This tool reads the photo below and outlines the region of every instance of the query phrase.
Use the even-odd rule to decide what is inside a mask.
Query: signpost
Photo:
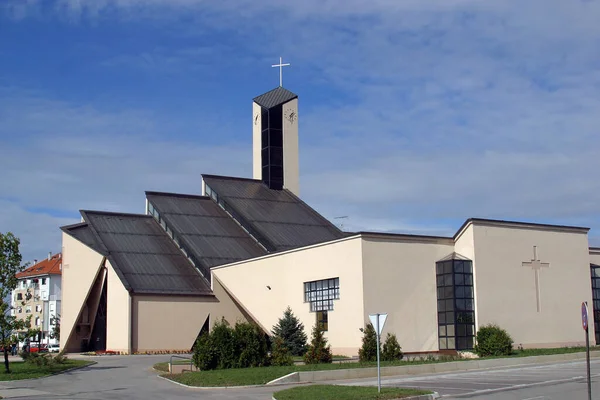
[[[384,326],[387,318],[387,314],[382,314],[378,313],[369,315],[370,320],[376,332],[377,348],[377,361],[378,383],[378,393],[382,392],[381,391],[381,387],[380,366],[380,336]]]
[[[582,302],[581,308],[582,322],[582,326],[585,332],[586,342],[586,352],[587,378],[588,400],[592,400],[591,393],[591,387],[590,364],[590,357],[589,338],[588,315],[588,311],[587,302]]]

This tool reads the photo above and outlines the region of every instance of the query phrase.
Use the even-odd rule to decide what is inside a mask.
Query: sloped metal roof
[[[274,107],[288,102],[298,97],[297,95],[286,89],[282,87],[278,87],[270,91],[254,98],[253,101],[265,108],[270,109]]]
[[[210,175],[203,175],[204,182],[219,196],[219,201],[224,201],[226,209],[230,209],[254,230],[262,244],[271,251],[280,251],[343,238],[345,234],[334,225],[297,197],[287,189],[279,190],[269,189],[262,181],[257,180]]]
[[[175,245],[172,240],[151,216],[136,214],[128,214],[92,211],[80,211],[89,226],[99,247],[103,250],[118,275],[127,289],[134,293],[141,294],[170,294],[203,296],[212,294],[209,284]]]
[[[187,251],[192,253],[206,268],[265,255],[267,252],[220,207],[208,197],[201,196],[154,192],[146,192],[146,198],[159,213]]]
[[[105,256],[107,255],[104,249],[101,248],[94,234],[91,229],[87,223],[83,222],[84,223],[80,223],[61,227],[62,231],[68,234],[77,240]]]

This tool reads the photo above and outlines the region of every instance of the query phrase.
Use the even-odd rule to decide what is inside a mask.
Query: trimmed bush
[[[477,343],[474,349],[475,353],[481,357],[494,356],[506,356],[511,354],[513,347],[513,341],[509,334],[505,330],[494,324],[490,324],[480,328],[477,333],[476,338]]]
[[[369,362],[376,361],[377,355],[377,336],[374,328],[372,324],[368,323],[364,329],[363,328],[359,329],[363,332],[362,345],[359,351],[359,358],[360,362]]]
[[[269,365],[269,342],[266,335],[257,325],[237,322],[234,329],[223,319],[215,324],[211,332],[203,334],[198,338],[194,346],[193,361],[198,369],[205,370],[256,367]]]
[[[268,353],[269,347],[267,341],[266,336],[258,326],[248,323],[236,323],[233,333],[233,340],[236,352],[233,364],[234,368],[260,367],[269,365],[269,357]]]
[[[284,340],[280,337],[276,337],[273,344],[273,350],[271,354],[271,361],[272,365],[279,366],[289,366],[293,365],[293,361],[292,356],[290,352],[286,346]]]
[[[394,361],[403,359],[403,354],[401,350],[401,347],[398,342],[395,334],[388,333],[382,349],[381,358],[384,361]]]
[[[192,357],[194,365],[201,370],[212,370],[217,369],[218,365],[218,353],[216,348],[212,344],[212,339],[209,333],[205,333],[198,338],[194,347],[194,352]]]
[[[322,331],[316,325],[313,327],[311,341],[308,350],[304,356],[304,362],[307,364],[330,363],[332,362],[332,356],[331,349],[329,345],[327,345],[327,341],[324,336]]]
[[[217,369],[221,369],[234,368],[236,361],[236,348],[233,335],[233,330],[224,318],[221,321],[216,323],[210,333],[210,344],[216,351]]]
[[[274,326],[272,331],[274,335],[282,338],[286,347],[288,348],[292,355],[299,356],[304,355],[307,349],[307,336],[304,330],[304,326],[300,321],[293,313],[290,307],[288,306],[284,313],[283,317],[279,319],[278,323]]]

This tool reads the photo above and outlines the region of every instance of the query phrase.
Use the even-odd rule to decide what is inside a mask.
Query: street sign
[[[587,302],[582,302],[581,308],[582,324],[585,333],[586,345],[586,362],[587,382],[588,396],[588,400],[592,400],[592,396],[591,381],[590,355],[589,337],[588,322],[588,309]]]
[[[387,314],[370,314],[369,317],[372,324],[376,331],[377,335],[379,335],[380,336],[384,326],[387,318]]]
[[[378,386],[378,393],[382,392],[381,391],[381,387],[380,364],[380,336],[384,326],[387,318],[387,314],[382,314],[378,313],[369,315],[370,320],[374,328],[376,333],[377,349],[377,356]]]
[[[587,303],[585,302],[583,302],[581,307],[582,321],[582,326],[585,331],[589,330],[588,329],[588,312]]]

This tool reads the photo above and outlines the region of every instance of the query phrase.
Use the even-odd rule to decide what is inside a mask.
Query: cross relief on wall
[[[537,254],[537,246],[533,246],[533,259],[530,261],[522,263],[522,266],[530,267],[534,270],[535,280],[536,301],[537,307],[537,312],[540,312],[541,308],[540,301],[540,282],[539,275],[541,268],[545,267],[549,267],[551,265],[548,263],[543,263],[538,259]]]

